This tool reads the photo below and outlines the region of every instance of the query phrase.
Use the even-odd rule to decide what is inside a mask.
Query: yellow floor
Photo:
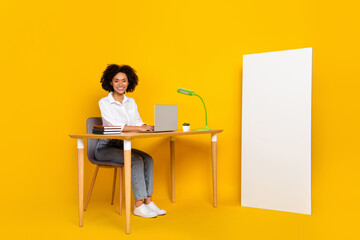
[[[157,201],[158,205],[168,211],[167,215],[151,219],[147,219],[131,215],[131,235],[125,234],[125,215],[118,215],[118,204],[110,205],[110,202],[95,198],[90,204],[84,215],[84,226],[80,228],[78,224],[77,207],[76,203],[69,205],[61,205],[56,208],[49,208],[45,206],[31,209],[21,209],[14,215],[14,219],[2,219],[1,224],[3,239],[357,239],[353,229],[349,232],[339,229],[340,225],[335,222],[329,223],[325,221],[321,225],[316,225],[317,212],[311,216],[251,208],[241,207],[238,202],[228,203],[220,203],[217,208],[212,207],[211,201],[195,202],[184,200],[174,203],[166,199]]]

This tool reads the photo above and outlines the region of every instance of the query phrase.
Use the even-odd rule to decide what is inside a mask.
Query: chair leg
[[[119,199],[120,204],[119,202],[120,208],[120,216],[122,213],[122,198],[123,200],[122,193],[122,187],[123,183],[122,185],[123,175],[123,167],[120,167],[119,170],[119,192],[120,192],[119,196],[120,200]]]
[[[84,211],[86,211],[90,198],[90,196],[91,196],[94,185],[97,175],[99,169],[99,165],[97,165],[95,170],[93,178],[91,184],[88,194],[85,206]]]
[[[113,205],[115,192],[116,183],[117,171],[117,167],[115,167],[114,170],[113,186],[112,192],[112,196],[111,205]]]

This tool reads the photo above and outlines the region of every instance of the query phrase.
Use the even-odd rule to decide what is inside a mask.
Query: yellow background
[[[29,239],[105,239],[238,239],[360,239],[358,228],[360,211],[359,98],[359,55],[359,7],[356,1],[290,1],[286,0],[230,1],[159,1],[117,1],[113,0],[93,1],[31,1],[11,0],[0,3],[1,49],[1,139],[0,202],[0,227],[2,237]],[[313,212],[311,216],[258,209],[240,207],[240,176],[242,55],[247,54],[300,48],[313,47],[313,85],[312,176]],[[132,234],[125,236],[125,217],[115,214],[119,207],[110,205],[112,170],[100,170],[88,211],[85,213],[83,229],[77,226],[77,184],[76,143],[68,134],[85,132],[85,118],[99,115],[98,100],[108,94],[100,86],[99,80],[102,72],[109,63],[129,64],[137,70],[141,82],[135,92],[127,95],[135,98],[144,122],[153,123],[153,104],[177,104],[179,108],[179,123],[190,121],[192,128],[203,127],[204,115],[200,99],[175,93],[178,87],[193,89],[203,98],[207,106],[209,127],[225,129],[218,137],[218,209],[212,208],[210,146],[208,137],[178,138],[176,145],[176,204],[170,204],[169,183],[168,139],[137,140],[132,145],[148,152],[155,158],[154,201],[169,212],[167,216],[155,219],[143,219],[132,216]],[[95,166],[85,161],[85,195],[88,189]]]

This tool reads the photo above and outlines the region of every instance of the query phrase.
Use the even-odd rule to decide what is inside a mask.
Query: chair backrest
[[[95,158],[95,150],[98,140],[99,139],[87,139],[87,154],[89,161],[95,164],[98,164],[98,162]],[[92,133],[93,126],[96,125],[102,125],[102,121],[101,117],[91,117],[87,119],[86,123],[87,133]]]

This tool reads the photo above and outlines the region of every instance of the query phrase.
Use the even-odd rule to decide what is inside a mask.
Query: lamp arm
[[[206,124],[206,128],[208,128],[207,121],[207,112],[205,104],[202,98],[198,95],[194,93],[194,95],[199,97],[201,100],[204,106],[205,110],[205,116]]]

